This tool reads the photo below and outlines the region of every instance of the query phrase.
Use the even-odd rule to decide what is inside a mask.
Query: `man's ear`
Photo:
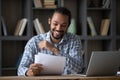
[[[51,18],[48,18],[48,24],[51,24]]]

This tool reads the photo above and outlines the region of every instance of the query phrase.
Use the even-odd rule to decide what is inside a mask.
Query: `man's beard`
[[[64,31],[51,30],[52,36],[53,38],[59,40],[57,39],[62,39],[64,35]],[[59,35],[60,36],[57,36],[57,32]]]

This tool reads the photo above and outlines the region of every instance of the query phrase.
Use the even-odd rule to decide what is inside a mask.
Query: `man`
[[[29,40],[25,47],[24,53],[20,64],[18,70],[18,75],[31,76],[41,75],[40,74],[40,73],[44,68],[42,64],[38,64],[34,63],[34,55],[37,54],[39,53],[37,52],[41,52],[45,54],[49,54],[59,56],[65,56],[66,58],[66,65],[64,69],[64,73],[62,74],[76,74],[81,72],[83,67],[83,60],[81,56],[81,41],[79,36],[68,33],[67,34],[67,30],[70,24],[71,18],[71,14],[69,10],[63,7],[62,7],[55,9],[55,10],[51,18],[48,19],[48,22],[50,26],[50,31],[44,34],[40,34],[36,36],[35,36]],[[55,61],[57,61],[56,59]]]

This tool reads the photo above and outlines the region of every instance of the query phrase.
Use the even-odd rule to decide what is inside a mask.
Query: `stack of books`
[[[44,3],[43,4],[44,8],[56,8],[57,7],[55,3],[55,0],[44,0]]]
[[[56,2],[56,0],[33,0],[35,8],[56,8],[57,7]]]

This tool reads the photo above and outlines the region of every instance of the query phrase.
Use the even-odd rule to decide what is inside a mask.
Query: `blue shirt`
[[[81,51],[82,47],[80,37],[76,35],[74,35],[70,33],[66,33],[62,39],[59,43],[60,44],[56,44],[52,43],[51,39],[50,38],[50,32],[48,32],[44,34],[40,34],[31,38],[27,43],[25,47],[25,48],[22,59],[18,68],[18,73],[19,77],[21,75],[25,76],[25,74],[29,67],[31,63],[34,63],[34,55],[37,54],[42,51],[42,53],[54,55],[52,54],[54,53],[46,49],[45,50],[41,50],[38,46],[38,43],[41,41],[46,40],[56,47],[60,50],[59,55],[56,56],[65,56],[66,58],[66,65],[64,69],[64,73],[62,74],[77,74],[81,72],[83,67],[83,60],[81,55]]]

